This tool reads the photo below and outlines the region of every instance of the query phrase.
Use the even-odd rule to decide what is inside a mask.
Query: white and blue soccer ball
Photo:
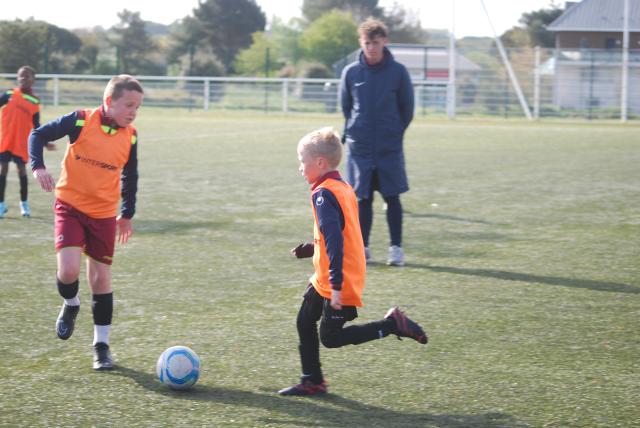
[[[197,382],[200,372],[200,359],[196,353],[188,347],[184,346],[174,346],[165,350],[158,359],[156,368],[158,377],[160,382],[173,389],[182,390],[190,388]]]

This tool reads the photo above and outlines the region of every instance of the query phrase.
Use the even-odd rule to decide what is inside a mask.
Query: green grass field
[[[92,320],[86,279],[81,276],[81,310],[74,335],[68,342],[55,338],[54,326],[61,302],[54,283],[52,195],[43,193],[30,178],[31,219],[19,218],[17,178],[12,164],[5,198],[11,210],[0,223],[0,380],[0,426],[23,426],[444,427],[640,427],[640,125],[551,123],[416,120],[405,139],[411,191],[404,195],[406,268],[384,266],[388,237],[381,198],[377,196],[371,247],[376,263],[370,265],[360,322],[379,319],[391,305],[400,305],[430,333],[428,346],[392,337],[362,345],[320,351],[331,394],[320,398],[280,398],[275,392],[299,379],[295,317],[312,267],[310,261],[291,258],[289,249],[312,236],[312,221],[308,187],[297,171],[296,143],[304,133],[324,125],[342,126],[339,116],[269,116],[143,109],[137,123],[140,134],[140,186],[133,241],[117,248],[113,272],[116,304],[111,342],[117,370],[98,374],[91,369]],[[202,377],[192,391],[172,392],[155,380],[155,361],[165,348],[177,344],[191,347],[202,357]],[[65,142],[60,141],[60,151],[44,155],[57,176]],[[43,114],[45,121],[67,111],[48,109]]]

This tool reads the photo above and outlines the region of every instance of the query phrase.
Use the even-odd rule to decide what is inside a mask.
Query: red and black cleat
[[[403,337],[408,337],[413,339],[422,344],[427,344],[428,340],[427,334],[424,331],[420,326],[405,315],[398,307],[395,307],[390,309],[384,317],[386,319],[391,318],[395,321],[396,327],[396,334],[398,338]]]
[[[291,396],[306,396],[326,394],[328,390],[326,382],[324,380],[321,384],[314,383],[308,380],[306,380],[301,383],[278,391],[278,394],[282,395]]]

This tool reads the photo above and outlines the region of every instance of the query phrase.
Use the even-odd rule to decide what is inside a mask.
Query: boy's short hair
[[[364,37],[368,39],[372,39],[376,37],[380,37],[387,38],[388,30],[386,26],[382,21],[372,18],[368,18],[358,26],[358,33],[360,37]]]
[[[139,81],[130,75],[126,74],[122,74],[117,76],[112,77],[105,88],[103,98],[103,100],[110,96],[114,101],[120,98],[125,90],[136,91],[144,94],[143,89]]]
[[[21,67],[20,67],[17,72],[17,74],[24,70],[28,71],[32,74],[31,75],[35,77],[36,75],[35,69],[33,67],[26,65]]]
[[[340,135],[331,127],[325,127],[309,133],[302,138],[299,143],[300,152],[304,152],[308,154],[313,158],[322,157],[326,159],[331,168],[337,168],[340,163],[342,155],[342,145]]]

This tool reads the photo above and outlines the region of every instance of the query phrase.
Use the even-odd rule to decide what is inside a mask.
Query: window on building
[[[613,38],[607,38],[605,42],[605,48],[608,49],[613,49],[618,48],[621,46],[621,42],[619,39]]]

